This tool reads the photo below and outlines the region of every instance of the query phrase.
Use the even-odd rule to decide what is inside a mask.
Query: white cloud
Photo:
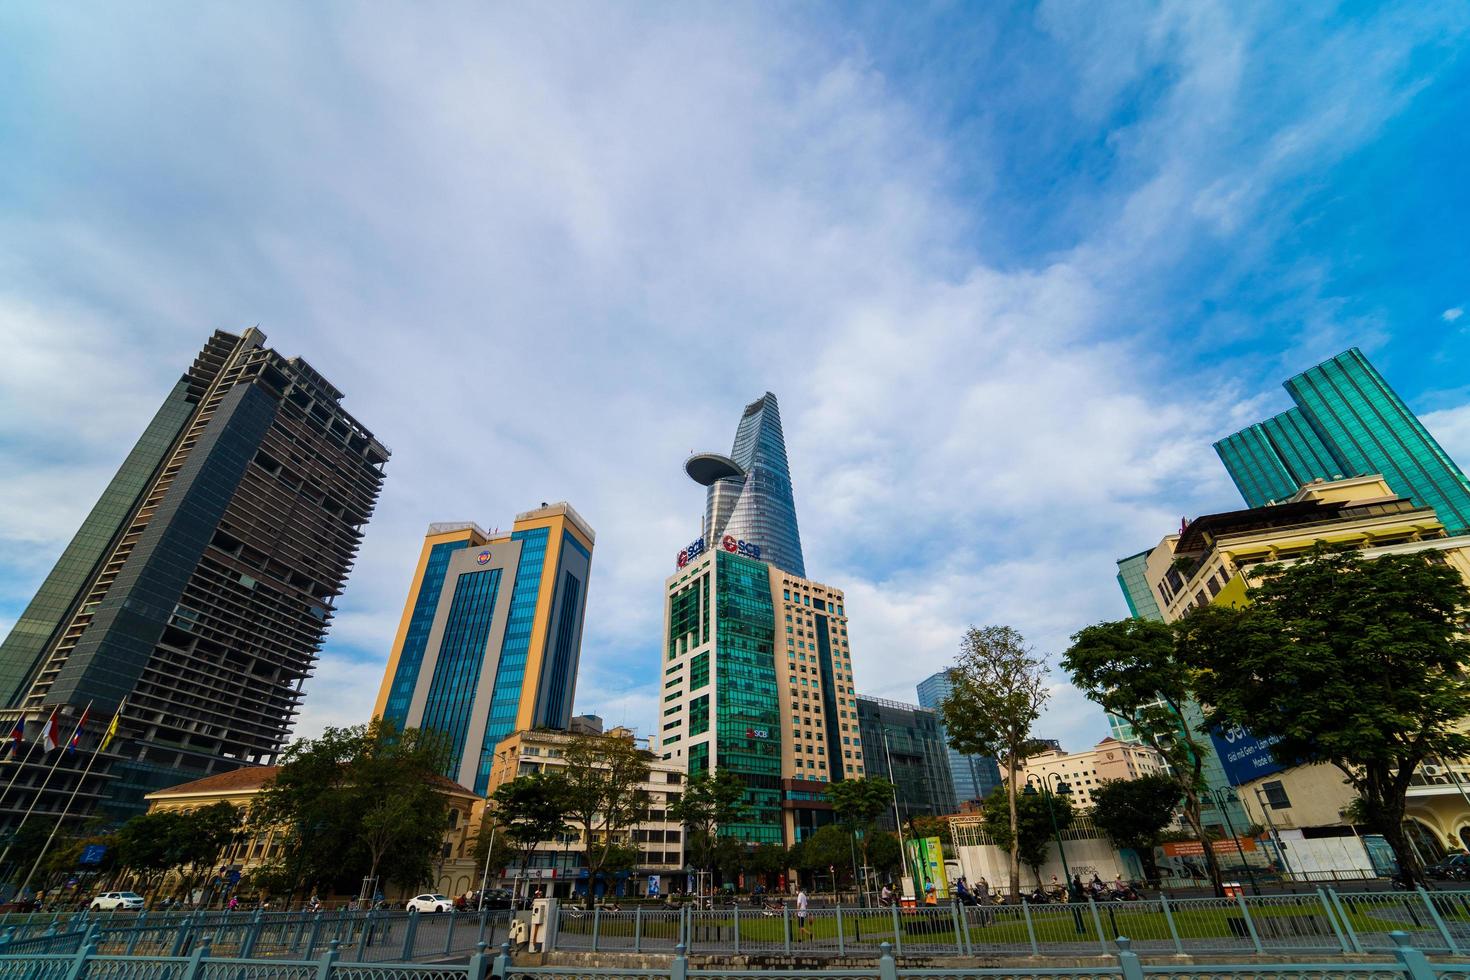
[[[1453,307],[1445,310],[1441,313],[1441,319],[1447,323],[1454,323],[1460,319],[1464,313],[1463,307]]]
[[[1432,412],[1420,416],[1421,421],[1440,445],[1451,458],[1462,465],[1470,465],[1470,404]]]

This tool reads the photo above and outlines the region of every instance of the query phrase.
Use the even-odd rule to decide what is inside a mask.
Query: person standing
[[[1068,887],[1068,899],[1073,913],[1075,929],[1080,935],[1086,931],[1082,915],[1082,905],[1086,900],[1086,892],[1079,875],[1074,875]]]
[[[809,939],[810,935],[807,925],[807,918],[809,903],[809,898],[803,885],[799,888],[796,901],[799,939]]]

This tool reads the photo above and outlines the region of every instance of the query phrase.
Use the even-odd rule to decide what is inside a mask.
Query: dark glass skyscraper
[[[947,754],[950,773],[956,803],[985,799],[993,789],[1002,783],[997,760],[989,756],[963,754],[948,745],[947,733],[940,721],[940,737]],[[950,695],[953,686],[947,671],[941,670],[920,682],[917,686],[920,707],[933,710],[938,718],[942,701]]]
[[[686,462],[686,471],[692,479],[708,488],[703,531],[705,545],[758,558],[799,577],[806,577],[786,451],[777,398],[769,391],[744,409],[729,458],[715,453],[696,454]]]
[[[1286,381],[1285,386],[1296,407],[1216,442],[1216,450],[1247,503],[1253,508],[1291,497],[1303,485],[1314,480],[1382,474],[1392,489],[1419,504],[1433,507],[1452,535],[1470,531],[1470,481],[1358,349],[1353,348]]]
[[[286,358],[263,346],[265,335],[253,328],[239,336],[217,331],[173,389],[0,648],[0,722],[7,730],[24,713],[29,743],[54,708],[67,736],[88,704],[92,705],[82,744],[94,743],[119,703],[126,699],[118,735],[90,774],[73,810],[118,819],[144,809],[143,794],[187,779],[274,759],[283,744],[380,489],[389,451],[340,407],[342,394],[300,358]],[[37,751],[0,811],[0,827],[30,805],[53,758]],[[84,751],[61,763],[36,811],[53,820],[89,753]]]
[[[915,816],[935,816],[957,812],[957,808],[945,741],[936,712],[925,708],[859,695],[856,700],[862,746],[869,775],[891,779],[897,790],[898,805],[904,822]],[[892,808],[886,808],[877,818],[881,829],[892,831],[897,828]]]

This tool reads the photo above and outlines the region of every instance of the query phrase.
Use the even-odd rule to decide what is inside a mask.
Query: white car
[[[88,907],[93,910],[140,910],[144,908],[144,898],[132,891],[102,893],[94,898]]]
[[[449,898],[442,895],[426,893],[415,897],[407,902],[406,911],[415,911],[423,913],[430,912],[446,912],[453,909],[453,901]]]

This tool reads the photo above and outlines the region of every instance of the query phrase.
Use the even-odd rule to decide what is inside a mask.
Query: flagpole
[[[47,787],[52,777],[65,755],[66,751],[62,750],[48,772],[41,786],[37,791],[20,822],[12,833],[10,842],[6,846],[3,852],[0,852],[0,869],[4,868],[5,860],[12,849],[15,841],[18,837]],[[55,711],[48,720],[47,727],[55,717]]]
[[[25,879],[18,890],[17,895],[24,895],[25,891],[54,840],[86,778],[90,773],[97,757],[110,739],[105,736],[100,738],[97,746],[72,791],[52,830]],[[73,736],[73,741],[69,746],[74,743],[87,716],[91,703],[90,701]],[[109,724],[108,734],[115,730],[115,723],[122,710],[121,702],[114,716],[114,722]]]
[[[7,798],[11,788],[30,761],[31,756],[40,740],[30,745],[26,753],[24,760],[20,761],[17,770],[5,787],[3,791],[0,791],[0,805]],[[22,739],[25,737],[22,731]]]

